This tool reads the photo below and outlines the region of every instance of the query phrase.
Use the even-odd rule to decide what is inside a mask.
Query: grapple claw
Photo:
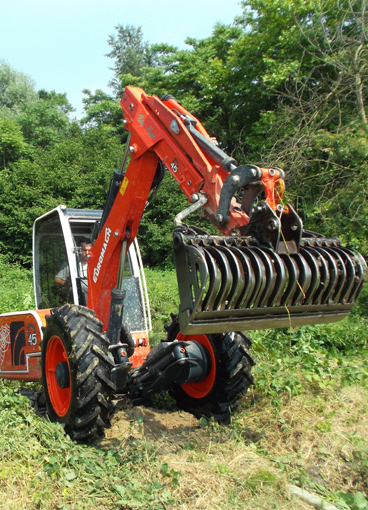
[[[180,299],[179,321],[182,334],[212,333],[281,327],[297,326],[339,321],[348,314],[359,296],[367,269],[365,261],[357,252],[343,247],[337,238],[309,237],[301,238],[299,250],[277,252],[268,246],[262,246],[253,236],[231,236],[227,237],[204,235],[177,230],[174,235],[174,248]]]

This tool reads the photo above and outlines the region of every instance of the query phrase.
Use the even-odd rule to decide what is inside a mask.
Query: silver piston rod
[[[343,319],[350,311],[360,294],[367,269],[365,261],[359,253],[343,247],[337,238],[310,237],[301,239],[300,248],[292,253],[278,253],[270,247],[260,246],[252,236],[233,236],[187,235],[178,229],[174,234],[174,250],[180,298],[179,323],[183,334],[210,333],[296,326],[333,322]]]

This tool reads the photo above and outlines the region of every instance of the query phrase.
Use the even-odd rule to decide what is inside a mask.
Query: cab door
[[[64,303],[78,303],[78,299],[76,283],[73,277],[76,271],[76,266],[72,236],[69,224],[63,212],[63,205],[58,207],[42,216],[34,221],[33,234],[33,252],[34,286],[36,309],[41,309],[52,308],[60,306]],[[60,274],[69,275],[69,284],[63,287],[58,286],[55,282],[55,277]]]

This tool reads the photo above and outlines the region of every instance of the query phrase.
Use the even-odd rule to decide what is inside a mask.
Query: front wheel
[[[242,333],[231,333],[211,335],[182,335],[179,330],[179,326],[176,316],[173,321],[167,328],[167,334],[166,341],[182,340],[187,341],[196,341],[202,344],[208,351],[211,361],[211,368],[207,376],[202,382],[179,385],[173,384],[169,391],[170,395],[176,400],[178,407],[199,417],[212,417],[218,421],[228,421],[231,413],[231,408],[235,406],[240,397],[245,394],[249,387],[255,383],[250,370],[255,363],[249,352],[251,339]]]
[[[114,387],[110,379],[110,372],[114,362],[108,352],[108,341],[102,332],[102,325],[90,309],[74,305],[66,304],[61,307],[52,310],[51,315],[47,317],[47,324],[44,333],[41,349],[43,391],[49,417],[53,421],[57,421],[65,424],[65,430],[73,439],[86,441],[94,439],[102,435],[104,430],[109,424],[109,419],[112,409],[110,398]]]

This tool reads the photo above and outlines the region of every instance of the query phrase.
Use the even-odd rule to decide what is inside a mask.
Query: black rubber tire
[[[250,386],[254,384],[254,380],[251,374],[251,369],[255,362],[249,351],[251,344],[251,339],[242,333],[228,333],[224,334],[206,335],[212,347],[216,362],[216,375],[212,386],[208,394],[200,398],[195,398],[187,393],[182,386],[173,384],[168,393],[176,400],[178,407],[198,417],[214,418],[215,420],[228,422],[231,416],[231,412],[235,409],[238,401],[247,391]],[[173,316],[173,322],[166,328],[167,332],[166,341],[174,341],[179,332],[179,325],[176,316]],[[190,340],[190,336],[181,339]]]
[[[66,304],[61,307],[52,310],[51,315],[46,317],[47,324],[45,329],[41,346],[42,382],[45,402],[50,420],[64,423],[66,432],[73,440],[87,442],[103,436],[104,429],[110,425],[109,418],[114,407],[111,402],[114,386],[110,378],[111,369],[114,364],[112,357],[108,352],[108,340],[102,332],[102,323],[94,316],[94,312],[87,308],[70,304]],[[69,364],[69,381],[70,395],[66,407],[68,412],[58,413],[53,406],[50,397],[47,377],[53,377],[46,374],[46,363],[47,349],[50,339],[56,340],[59,346],[63,345]]]

